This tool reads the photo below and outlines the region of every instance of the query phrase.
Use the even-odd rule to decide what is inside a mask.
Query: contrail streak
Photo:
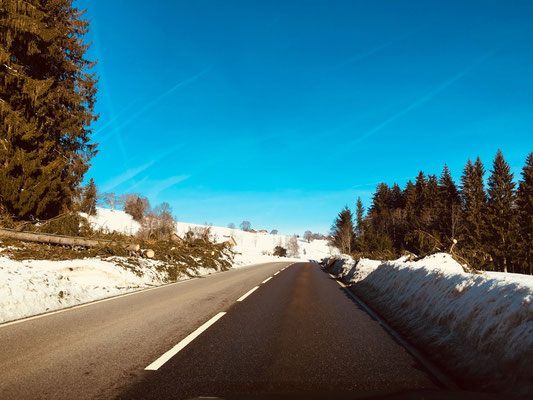
[[[127,170],[123,173],[107,182],[103,187],[104,192],[110,191],[114,189],[124,183],[132,179],[144,171],[148,169],[161,160],[165,158],[183,146],[180,144],[169,149],[161,153],[155,157],[149,162],[141,166]]]
[[[103,131],[107,129],[106,128],[112,124],[113,124],[124,114],[130,109],[137,103],[138,103],[138,100],[134,100],[134,101],[130,103],[125,107],[118,113],[116,115],[113,111],[113,117],[110,119],[103,125],[97,130],[93,133],[93,137],[94,137]]]
[[[481,64],[486,61],[487,58],[496,52],[492,51],[479,59],[477,61],[449,79],[440,84],[434,89],[423,96],[400,111],[371,129],[367,131],[357,138],[349,143],[345,148],[346,149],[363,140],[371,136],[399,118],[412,111],[431,100],[433,98]]]
[[[337,70],[355,62],[366,58],[376,53],[397,43],[404,40],[409,37],[421,31],[428,24],[424,24],[424,25],[414,30],[408,32],[395,38],[366,51],[360,53],[346,60],[335,67],[334,70]]]
[[[169,95],[174,92],[180,88],[189,84],[195,81],[210,70],[213,67],[209,66],[202,71],[195,75],[179,82],[166,91],[154,98],[139,109],[138,111],[122,122],[114,127],[114,130],[118,130],[122,128],[130,123],[151,108],[156,104],[163,98]],[[106,136],[99,141],[103,141],[107,139]],[[103,130],[103,128],[99,130],[99,132]]]

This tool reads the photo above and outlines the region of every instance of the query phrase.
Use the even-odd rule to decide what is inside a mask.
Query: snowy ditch
[[[346,256],[338,257],[329,270],[344,280],[366,302],[412,342],[424,349],[429,357],[441,364],[458,382],[477,389],[505,391],[523,395],[533,391],[533,276],[505,273],[493,273],[472,274],[464,272],[463,268],[450,255],[439,253],[411,263],[405,258],[386,262],[364,259],[356,261]]]

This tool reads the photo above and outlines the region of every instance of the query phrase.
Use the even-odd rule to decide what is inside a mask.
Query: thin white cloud
[[[396,120],[421,106],[429,101],[477,67],[484,62],[485,62],[490,55],[494,54],[495,51],[488,53],[466,68],[440,84],[432,90],[389,118],[383,121],[371,129],[365,132],[349,143],[343,148],[348,151],[352,146],[373,135],[381,130]]]
[[[112,179],[102,186],[102,190],[105,192],[111,191],[122,184],[132,179],[144,171],[151,167],[156,163],[165,158],[176,151],[178,148],[182,147],[181,143],[180,145],[174,146],[161,153],[157,155],[149,162],[138,167],[129,169],[127,171]],[[127,189],[131,191],[131,186]]]
[[[334,67],[335,71],[339,69],[343,68],[358,61],[362,60],[378,52],[394,45],[418,33],[424,29],[427,24],[426,24],[416,29],[408,32],[407,32],[379,45],[355,55],[342,62]]]
[[[130,169],[126,171],[120,175],[112,179],[102,186],[102,190],[105,192],[111,191],[120,185],[128,181],[147,169],[152,166],[156,162],[153,160],[148,163],[138,167]]]
[[[133,184],[123,191],[123,193],[129,193],[133,192],[136,188],[144,184],[148,181],[148,176],[145,176],[140,180],[133,183]]]
[[[149,183],[152,185],[148,193],[148,197],[155,201],[161,192],[173,186],[190,178],[192,175],[177,175],[179,176],[174,176],[158,181]]]
[[[113,132],[110,134],[99,139],[101,142],[104,141],[115,132],[123,128],[138,118],[143,114],[152,108],[161,100],[165,97],[171,94],[177,90],[197,80],[206,73],[213,67],[209,66],[197,74],[189,78],[180,81],[166,91],[155,97],[150,101],[145,103],[136,113],[132,113],[130,117],[113,126]],[[107,124],[99,130],[98,133],[103,131],[110,124]]]

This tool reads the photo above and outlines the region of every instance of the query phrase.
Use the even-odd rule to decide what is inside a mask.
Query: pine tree
[[[404,209],[405,207],[405,201],[404,194],[401,189],[399,185],[395,182],[391,190],[391,205],[392,209]]]
[[[439,229],[438,222],[438,213],[439,191],[439,182],[437,176],[434,174],[428,175],[426,185],[426,191],[424,209],[425,231],[435,237],[440,239]]]
[[[417,254],[425,254],[433,252],[438,249],[438,239],[433,235],[434,217],[434,205],[436,201],[436,195],[438,187],[437,180],[435,175],[429,175],[427,179],[423,171],[420,171],[416,178],[414,186],[410,180],[404,190],[405,204],[405,230],[403,242],[406,249]]]
[[[404,206],[405,214],[405,218],[408,232],[412,232],[416,225],[416,189],[414,185],[410,179],[407,183],[405,188],[403,192],[403,196],[405,200],[405,208]]]
[[[390,191],[391,196],[389,208],[389,230],[396,252],[401,252],[404,247],[404,238],[406,229],[405,222],[405,199],[402,191],[398,184],[394,183]]]
[[[83,36],[88,30],[88,21],[81,19],[83,13],[72,6],[72,0],[39,1],[35,0],[2,0],[0,9],[0,204],[10,213],[20,218],[48,218],[68,209],[89,165],[89,161],[96,152],[95,145],[89,143],[90,123],[98,118],[93,114],[97,80],[88,70],[95,64],[83,58],[89,46],[83,43]]]
[[[520,253],[520,259],[523,264],[522,273],[528,270],[529,274],[533,274],[533,151],[528,156],[522,172],[522,179],[519,183],[517,194],[518,219],[520,239],[519,249]]]
[[[356,227],[355,229],[357,236],[362,236],[364,232],[364,209],[363,204],[360,197],[358,197],[358,199],[356,203]]]
[[[83,191],[82,201],[80,206],[81,211],[86,213],[89,215],[94,215],[96,211],[96,206],[98,194],[96,185],[92,177],[89,182]]]
[[[515,197],[513,175],[510,171],[510,167],[504,159],[501,151],[498,150],[488,182],[488,191],[487,212],[486,217],[487,225],[486,234],[488,238],[489,251],[493,256],[498,270],[506,272],[513,256],[517,227],[517,213],[515,207]]]
[[[340,212],[333,225],[331,230],[332,238],[332,244],[336,247],[343,253],[348,254],[352,252],[354,243],[355,236],[353,222],[353,215],[348,206],[344,206],[346,207]]]
[[[487,198],[484,186],[483,177],[485,172],[482,162],[478,156],[474,165],[469,159],[463,171],[461,179],[461,184],[460,195],[462,199],[462,229],[461,242],[463,242],[465,247],[474,250],[480,250],[483,245],[483,239],[482,235],[483,229],[483,217],[485,210]]]
[[[364,209],[362,201],[359,196],[356,205],[356,215],[355,238],[355,250],[362,252],[366,251],[365,238],[365,233],[366,231],[364,217]]]
[[[460,208],[460,200],[459,193],[450,173],[447,165],[445,163],[444,168],[438,183],[438,194],[436,204],[436,232],[440,238],[442,244],[446,245],[451,243],[452,239],[456,237]]]
[[[429,218],[427,207],[428,203],[427,198],[427,184],[425,174],[421,170],[416,178],[415,185],[415,223],[418,228],[421,229],[427,230],[429,223]]]
[[[368,212],[372,215],[373,220],[377,221],[378,219],[381,222],[386,219],[386,215],[388,212],[391,204],[392,198],[392,194],[390,189],[386,183],[380,183],[377,187],[372,200],[372,204]]]

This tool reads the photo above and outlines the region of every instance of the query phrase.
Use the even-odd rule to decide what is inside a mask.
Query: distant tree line
[[[469,159],[463,170],[459,186],[454,182],[446,164],[439,177],[420,172],[414,182],[410,180],[402,190],[395,182],[392,187],[382,182],[377,187],[367,214],[360,199],[356,203],[355,216],[347,206],[341,211],[332,226],[332,244],[345,253],[382,259],[396,257],[406,252],[422,255],[440,251],[449,251],[476,268],[481,269],[531,274],[533,270],[533,153],[528,154],[518,185],[513,181],[514,176],[499,149],[485,187],[484,181],[485,169],[479,157],[473,164]]]

